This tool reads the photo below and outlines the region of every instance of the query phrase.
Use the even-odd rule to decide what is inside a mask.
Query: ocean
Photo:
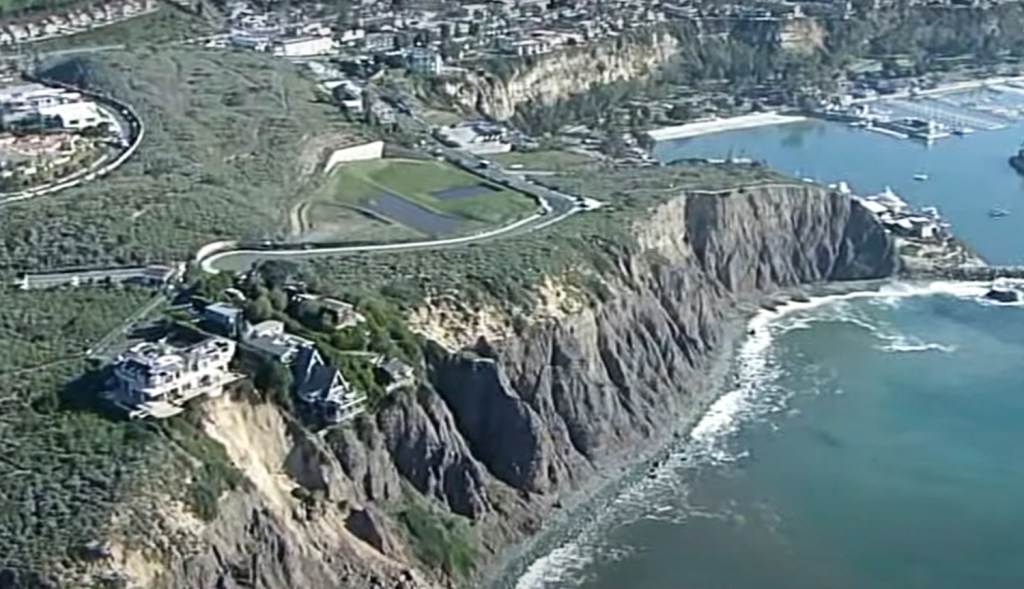
[[[880,291],[822,298],[759,314],[752,322],[754,332],[737,353],[734,382],[666,461],[648,477],[630,484],[578,532],[532,563],[516,583],[516,589],[926,589],[1019,589],[1024,586],[1024,508],[1016,493],[1024,486],[1024,463],[1017,454],[1024,445],[1024,370],[1024,308],[984,300],[987,285],[964,283],[895,284]],[[661,145],[656,153],[665,160],[691,155],[756,157],[789,172],[823,181],[846,180],[860,194],[890,187],[916,205],[937,205],[959,234],[990,262],[1024,264],[1024,183],[1005,162],[1024,134],[1021,125],[943,140],[930,147],[832,123],[811,122],[717,134]],[[991,220],[986,211],[996,205],[1021,215]],[[930,175],[925,183],[912,179],[918,172]]]

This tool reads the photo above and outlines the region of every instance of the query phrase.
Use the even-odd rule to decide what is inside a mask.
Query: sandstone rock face
[[[229,409],[233,426],[216,429],[232,456],[257,483],[249,490],[222,499],[221,514],[191,548],[169,558],[156,586],[171,588],[250,587],[313,589],[348,587],[426,587],[449,583],[432,572],[417,572],[408,545],[391,517],[410,493],[422,494],[435,506],[470,521],[483,553],[482,562],[533,532],[558,501],[600,473],[603,466],[639,455],[665,440],[712,401],[707,375],[714,356],[726,343],[725,320],[741,301],[754,301],[779,289],[818,282],[889,277],[899,269],[893,242],[870,213],[848,197],[800,184],[753,187],[721,193],[693,193],[661,205],[633,229],[639,246],[616,262],[617,274],[606,278],[612,296],[567,318],[532,325],[519,337],[499,342],[482,342],[473,350],[451,351],[432,344],[426,352],[428,381],[414,390],[401,391],[375,414],[319,437],[289,427],[283,418],[265,413],[276,408]]]
[[[678,44],[668,33],[654,34],[648,42],[617,42],[582,50],[561,52],[540,58],[532,66],[521,68],[506,79],[470,74],[445,82],[440,89],[451,101],[466,110],[479,111],[501,121],[511,118],[519,106],[531,101],[541,104],[550,104],[564,98],[584,92],[596,86],[643,77],[653,72],[675,55]]]

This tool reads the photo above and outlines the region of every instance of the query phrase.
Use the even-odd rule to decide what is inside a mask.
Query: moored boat
[[[1009,216],[1011,214],[1008,210],[996,207],[989,210],[989,217],[993,218],[997,218]]]

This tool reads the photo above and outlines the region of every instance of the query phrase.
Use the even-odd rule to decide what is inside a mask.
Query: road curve
[[[531,216],[494,229],[471,235],[413,242],[344,246],[321,246],[306,244],[297,250],[295,244],[271,244],[267,249],[222,249],[210,253],[210,248],[204,248],[208,253],[201,257],[197,254],[196,261],[205,272],[215,273],[222,271],[242,271],[261,261],[277,259],[299,260],[356,253],[437,249],[476,243],[543,228],[562,221],[577,212],[600,206],[596,201],[574,196],[535,182],[520,174],[514,174],[476,155],[448,146],[433,138],[432,154],[488,181],[531,196],[537,201],[540,211]],[[425,133],[431,128],[427,123],[410,114],[402,115]]]
[[[541,212],[498,228],[471,235],[413,242],[344,246],[318,246],[309,243],[304,249],[296,249],[294,244],[263,249],[226,249],[197,256],[196,261],[204,271],[212,273],[244,270],[261,261],[277,259],[299,260],[356,253],[437,249],[480,242],[543,228],[562,221],[577,212],[587,208],[581,199],[547,187],[541,186],[518,175],[510,174],[501,168],[488,165],[475,156],[450,148],[440,147],[439,151],[451,163],[493,182],[504,185],[534,197],[538,202]]]
[[[270,260],[300,260],[359,253],[437,249],[480,242],[544,227],[563,220],[581,209],[574,208],[554,216],[539,213],[492,230],[467,236],[410,242],[349,246],[313,247],[306,249],[235,249],[213,253],[197,261],[204,272],[215,273],[222,271],[241,271],[258,262]]]

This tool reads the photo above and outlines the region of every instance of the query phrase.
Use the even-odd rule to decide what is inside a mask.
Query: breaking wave
[[[943,295],[987,304],[988,283],[939,281],[925,284],[893,283],[875,291],[862,291],[817,297],[805,301],[788,303],[756,314],[747,325],[748,335],[736,354],[734,386],[714,402],[692,429],[679,451],[672,454],[645,478],[627,487],[575,537],[533,562],[516,582],[515,589],[549,589],[579,586],[586,578],[586,570],[596,562],[605,563],[620,559],[629,554],[619,546],[614,549],[603,540],[606,531],[613,526],[641,519],[653,519],[676,522],[698,517],[719,518],[731,516],[728,512],[711,512],[688,503],[688,489],[682,475],[689,469],[710,464],[732,463],[747,457],[746,452],[731,450],[727,444],[743,425],[768,414],[786,410],[786,403],[791,393],[782,390],[775,384],[784,373],[775,358],[774,344],[778,337],[793,330],[808,329],[819,323],[843,323],[855,325],[868,331],[881,342],[877,348],[889,352],[955,352],[955,346],[921,340],[898,332],[858,310],[848,302],[864,299],[874,306],[897,308],[907,298]],[[829,313],[807,313],[828,306]]]

